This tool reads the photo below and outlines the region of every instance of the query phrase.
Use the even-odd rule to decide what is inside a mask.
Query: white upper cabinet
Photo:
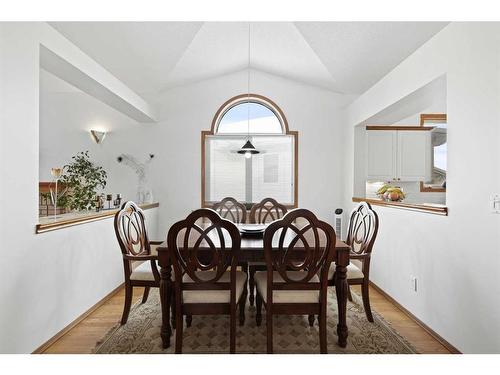
[[[429,180],[431,172],[431,140],[430,131],[420,130],[367,130],[367,179],[371,180],[394,181],[425,181]]]
[[[431,167],[431,131],[397,131],[397,146],[398,150],[397,155],[397,179],[403,181],[427,181],[430,179]]]
[[[393,180],[396,175],[397,134],[395,131],[375,131],[367,131],[367,163],[368,179],[379,180]]]

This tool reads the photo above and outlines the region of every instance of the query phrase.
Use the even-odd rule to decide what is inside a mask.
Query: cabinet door
[[[397,131],[386,131],[368,130],[367,135],[367,179],[372,180],[391,181],[395,179],[396,173],[397,134]]]
[[[397,131],[397,146],[398,150],[397,155],[397,178],[401,181],[428,181],[431,173],[431,142],[430,131]]]

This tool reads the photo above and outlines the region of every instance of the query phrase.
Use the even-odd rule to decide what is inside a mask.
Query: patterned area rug
[[[360,297],[353,293],[353,302],[348,302],[347,323],[349,331],[347,348],[340,348],[337,343],[336,327],[337,321],[336,299],[334,291],[330,291],[328,315],[328,353],[377,354],[403,354],[416,353],[416,349],[401,336],[378,314],[374,313],[374,323],[367,322]],[[93,352],[103,354],[134,353],[138,354],[159,353],[174,353],[175,333],[171,339],[171,346],[167,349],[162,348],[160,333],[161,319],[161,310],[158,289],[152,291],[146,304],[138,303],[132,307],[127,325],[114,327],[97,345]],[[229,353],[229,318],[225,316],[193,316],[192,327],[184,328],[183,353]],[[275,316],[274,321],[274,353],[293,354],[319,353],[319,340],[317,319],[314,326],[310,327],[306,316]],[[266,353],[266,333],[264,312],[262,325],[257,327],[255,321],[255,307],[249,307],[247,302],[246,320],[244,326],[237,325],[236,353]]]

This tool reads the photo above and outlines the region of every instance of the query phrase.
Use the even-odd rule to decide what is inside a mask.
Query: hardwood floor
[[[124,289],[122,288],[102,306],[98,308],[82,321],[46,349],[43,353],[71,353],[75,354],[82,353],[91,353],[96,344],[114,325],[118,323],[121,317],[124,301]],[[381,315],[403,336],[414,345],[417,350],[421,353],[449,354],[450,353],[440,342],[435,339],[414,321],[376,290],[371,287],[370,294],[372,310],[376,311]],[[134,299],[133,303],[137,302],[142,296],[143,288],[134,288]],[[361,293],[359,287],[352,287],[353,291],[360,295]]]
[[[412,319],[391,302],[383,295],[371,286],[370,291],[370,303],[372,310],[380,314],[384,319],[390,323],[392,327],[408,340],[421,354],[450,354],[449,350],[427,332]],[[361,296],[361,290],[360,286],[352,286],[351,290]]]

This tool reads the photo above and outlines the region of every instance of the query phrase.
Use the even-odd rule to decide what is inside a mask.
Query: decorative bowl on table
[[[252,236],[259,237],[263,236],[263,234],[267,226],[268,225],[262,224],[239,224],[238,227],[239,231],[242,236]]]

